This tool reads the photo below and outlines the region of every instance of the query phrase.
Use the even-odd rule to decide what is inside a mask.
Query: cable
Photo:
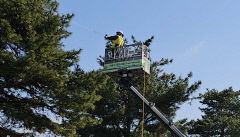
[[[144,101],[143,99],[142,106],[142,130],[141,137],[144,137]],[[142,96],[144,97],[146,84],[146,79],[145,66],[144,68],[144,77],[143,90]]]
[[[103,36],[107,33],[105,33],[101,32],[87,26],[85,26],[75,21],[75,22],[72,23],[79,27],[91,33],[96,34]]]

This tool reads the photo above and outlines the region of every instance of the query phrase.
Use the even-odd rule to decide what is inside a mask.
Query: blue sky
[[[80,56],[80,65],[85,71],[89,71],[101,68],[97,63],[96,58],[100,55],[104,55],[104,49],[106,41],[103,38],[105,34],[112,35],[118,30],[123,30],[126,38],[130,39],[131,35],[135,36],[137,40],[145,40],[154,34],[155,38],[151,46],[151,56],[153,61],[157,61],[163,58],[170,58],[174,59],[174,63],[163,68],[168,72],[172,72],[180,76],[185,77],[189,72],[193,72],[192,82],[199,80],[203,81],[201,87],[195,95],[206,92],[206,88],[221,90],[232,86],[234,90],[240,90],[240,63],[239,59],[240,45],[240,0],[57,0],[61,3],[59,9],[60,13],[74,13],[75,15],[69,29],[73,34],[67,39],[63,41],[66,50],[77,49],[82,48],[83,50]],[[176,120],[184,118],[196,119],[201,117],[201,111],[197,108],[202,106],[196,101],[193,101],[191,106],[187,104],[182,105],[181,108],[177,113]]]

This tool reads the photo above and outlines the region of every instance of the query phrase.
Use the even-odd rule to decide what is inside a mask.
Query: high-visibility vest
[[[112,47],[113,47],[117,46],[115,45],[122,46],[124,45],[124,41],[122,37],[123,36],[118,36],[118,38],[117,39],[112,41]]]

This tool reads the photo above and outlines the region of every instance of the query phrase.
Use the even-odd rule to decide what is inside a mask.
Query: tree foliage
[[[76,127],[81,128],[87,125],[96,124],[100,121],[92,115],[88,113],[88,109],[94,109],[93,103],[101,98],[94,93],[100,87],[96,86],[90,87],[87,83],[95,85],[99,81],[89,81],[91,74],[83,75],[78,67],[72,72],[70,68],[78,63],[78,56],[81,50],[64,51],[61,40],[68,37],[71,33],[66,30],[73,16],[72,14],[60,15],[58,12],[58,2],[51,0],[0,0],[0,63],[0,136],[12,135],[13,136],[22,136],[26,130],[32,134],[49,132],[47,133],[71,136],[74,134]]]
[[[197,134],[204,137],[209,137],[218,136],[223,137],[227,136],[236,137],[240,136],[240,107],[239,109],[240,103],[240,91],[234,91],[231,87],[229,88],[224,90],[220,92],[214,89],[212,90],[208,90],[205,94],[201,94],[199,98],[203,100],[199,101],[206,107],[202,108],[200,108],[203,113],[206,114],[202,116],[202,119],[198,119],[197,121],[192,121],[189,123],[190,129],[189,133],[193,134]]]
[[[142,112],[142,101],[131,91],[119,88],[115,83],[114,80],[107,76],[106,76],[101,79],[107,80],[107,85],[96,92],[103,97],[97,104],[96,102],[96,109],[91,112],[103,120],[102,121],[101,125],[97,125],[78,130],[78,133],[84,136],[88,136],[91,135],[95,137],[113,137],[111,136],[120,137],[124,136],[129,137],[134,136],[139,137],[141,132]],[[191,72],[186,78],[178,77],[172,73],[169,74],[164,72],[161,67],[168,64],[172,62],[172,60],[166,59],[162,59],[157,62],[153,62],[151,65],[151,74],[146,76],[146,90],[145,97],[149,100],[156,103],[155,104],[158,108],[168,116],[172,118],[174,117],[176,111],[182,103],[190,99],[189,97],[192,93],[196,91],[201,83],[200,81],[196,82],[192,84],[189,84],[189,80],[192,76]],[[144,125],[145,127],[145,135],[149,136],[156,132],[165,133],[167,130],[159,121],[157,117],[153,114],[152,114],[150,110],[146,108]],[[139,91],[143,91],[143,74],[138,74],[140,75],[135,75],[134,79],[132,83]],[[153,37],[146,41],[150,46]],[[137,42],[134,37],[132,37],[133,41]]]

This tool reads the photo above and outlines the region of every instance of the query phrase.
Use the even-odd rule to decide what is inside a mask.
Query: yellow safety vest
[[[118,36],[118,38],[117,39],[112,41],[112,47],[113,47],[117,46],[115,45],[122,46],[124,45],[124,41],[122,37],[123,36]]]

